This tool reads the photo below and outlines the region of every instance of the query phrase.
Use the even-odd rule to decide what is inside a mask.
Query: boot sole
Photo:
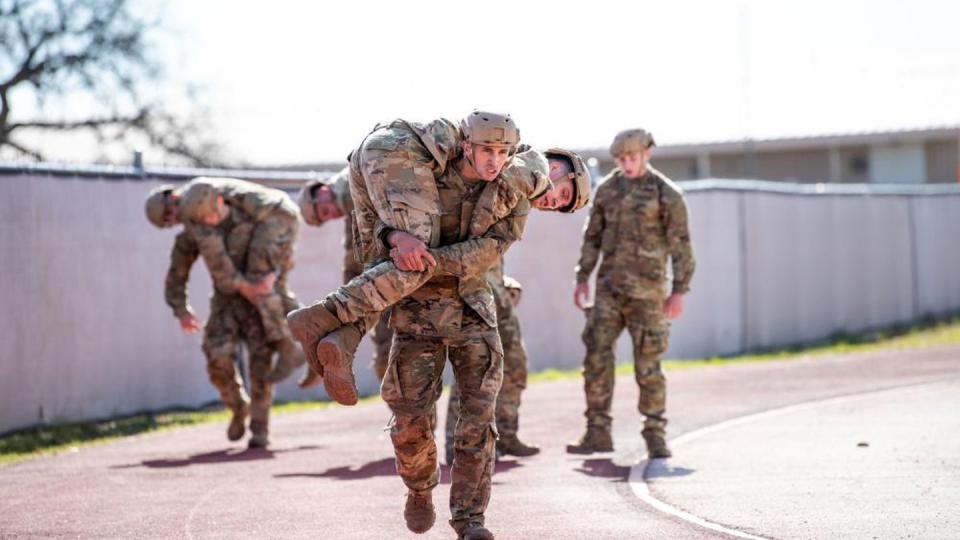
[[[340,404],[347,405],[355,405],[358,401],[358,395],[352,370],[348,359],[335,344],[320,342],[316,349],[319,362],[323,367],[323,384],[329,396]]]

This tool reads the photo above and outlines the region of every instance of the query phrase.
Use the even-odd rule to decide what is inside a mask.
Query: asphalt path
[[[581,381],[534,384],[525,392],[521,415],[521,437],[544,447],[541,455],[524,459],[507,458],[498,462],[486,524],[501,539],[731,538],[735,533],[767,538],[958,538],[958,474],[960,346],[692,369],[668,375],[668,431],[676,450],[674,459],[645,463],[633,377],[619,377],[614,405],[615,452],[585,457],[566,455],[563,445],[583,432]],[[273,419],[270,450],[249,450],[224,438],[225,425],[211,424],[136,437],[0,468],[0,538],[309,538],[314,539],[455,538],[447,524],[448,470],[435,494],[439,521],[430,532],[418,536],[406,530],[402,516],[404,487],[395,473],[386,425],[390,415],[382,403],[282,415]],[[649,501],[637,496],[638,483],[649,495]]]

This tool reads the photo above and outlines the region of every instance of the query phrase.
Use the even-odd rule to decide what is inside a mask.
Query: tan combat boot
[[[609,452],[613,451],[613,442],[609,429],[594,427],[588,427],[584,435],[575,443],[567,444],[566,451],[573,454],[591,454],[595,452]]]
[[[436,519],[436,515],[432,499],[432,488],[431,490],[421,491],[408,490],[404,512],[404,516],[408,529],[415,533],[421,534],[429,530],[434,524]]]
[[[535,455],[540,452],[540,448],[534,445],[528,445],[524,443],[515,435],[501,435],[496,444],[496,449],[498,456],[511,455],[521,457],[527,457]]]
[[[316,353],[323,370],[323,382],[328,395],[342,405],[355,405],[358,400],[358,392],[353,371],[353,361],[356,351],[363,336],[354,325],[345,325],[333,331],[320,340],[316,348]]]
[[[458,540],[495,540],[495,536],[486,528],[478,523],[469,523],[459,531]]]
[[[321,373],[318,373],[308,366],[305,373],[297,383],[299,388],[306,389],[320,385],[323,381],[323,377]]]
[[[232,417],[227,430],[227,438],[231,441],[236,441],[240,439],[244,436],[246,419],[249,412],[249,405],[246,403],[242,403],[241,405],[232,409]]]
[[[647,448],[649,459],[667,458],[671,457],[672,453],[669,449],[663,435],[659,433],[647,430],[643,430],[642,435],[645,441]]]
[[[250,428],[252,435],[248,442],[248,448],[254,449],[255,448],[265,448],[269,445],[268,432],[268,428],[266,422],[254,420],[251,423]]]

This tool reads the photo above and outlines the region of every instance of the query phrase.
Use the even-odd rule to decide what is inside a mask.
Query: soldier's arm
[[[682,192],[670,182],[664,189],[663,207],[664,211],[662,215],[668,251],[671,257],[674,279],[672,287],[672,294],[684,294],[689,291],[689,287],[695,268],[695,261],[692,248],[688,224],[688,212]]]
[[[504,255],[511,245],[521,239],[531,207],[530,202],[522,199],[516,205],[510,214],[494,223],[483,235],[454,244],[430,250],[438,263],[438,274],[461,277],[478,273],[484,273]]]
[[[599,260],[602,236],[605,225],[603,208],[598,195],[592,204],[587,222],[584,229],[581,255],[575,270],[577,283],[586,283]]]
[[[216,289],[223,294],[235,294],[244,278],[237,270],[227,252],[222,235],[215,228],[190,223],[189,228],[197,245],[200,255],[208,269]]]
[[[165,281],[165,301],[172,309],[175,316],[179,319],[192,313],[188,303],[187,286],[190,271],[199,254],[197,246],[190,234],[182,230],[176,237],[170,256],[170,264]]]

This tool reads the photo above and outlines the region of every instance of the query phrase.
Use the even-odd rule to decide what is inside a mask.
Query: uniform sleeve
[[[206,265],[217,290],[224,294],[232,294],[236,292],[237,284],[244,278],[237,271],[227,252],[222,235],[213,228],[199,225],[191,225],[191,231],[196,242],[198,250]]]
[[[688,292],[695,267],[695,262],[690,237],[688,223],[688,212],[682,192],[672,186],[667,186],[664,191],[663,218],[668,252],[671,258],[674,279],[671,290],[675,294],[684,294]]]
[[[468,275],[483,275],[503,256],[512,244],[521,239],[530,210],[530,202],[522,198],[509,214],[496,222],[481,236],[454,244],[430,250],[438,261],[438,274],[462,277]]]
[[[187,291],[187,285],[190,271],[199,254],[196,244],[188,233],[184,231],[177,235],[170,256],[170,264],[165,281],[165,301],[172,309],[175,316],[179,318],[189,314]]]
[[[599,259],[603,232],[605,225],[604,212],[598,196],[591,206],[589,215],[584,229],[580,260],[575,268],[576,280],[578,284],[587,282]]]

